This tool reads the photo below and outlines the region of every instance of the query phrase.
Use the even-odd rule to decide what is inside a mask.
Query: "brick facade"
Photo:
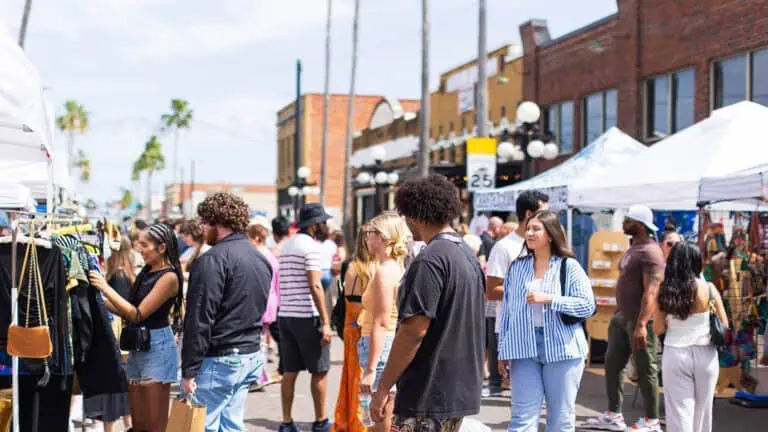
[[[607,89],[618,89],[618,127],[639,140],[644,140],[645,80],[659,75],[693,67],[695,80],[694,116],[696,121],[706,118],[711,111],[712,89],[711,71],[713,61],[768,45],[768,2],[756,0],[617,0],[618,13],[551,41],[544,21],[530,20],[519,27],[524,51],[523,95],[525,99],[534,101],[543,107],[566,101],[574,101],[574,141],[576,149],[583,148],[583,101],[586,96]],[[540,172],[563,161],[562,157],[552,161],[536,160],[535,173]]]

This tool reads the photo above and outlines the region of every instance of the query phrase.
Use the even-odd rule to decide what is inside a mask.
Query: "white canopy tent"
[[[732,201],[751,202],[755,203],[764,201],[768,196],[768,164],[763,164],[727,175],[718,177],[710,177],[702,179],[699,189],[699,204],[705,204],[727,201]]]
[[[476,192],[474,196],[474,211],[514,211],[517,197],[524,190],[539,190],[546,193],[550,196],[549,206],[560,211],[571,206],[569,191],[572,185],[583,179],[598,176],[604,171],[612,167],[623,163],[646,151],[647,147],[614,126],[593,142],[565,162],[530,179],[513,185],[493,190]]]
[[[714,111],[710,117],[661,141],[630,160],[606,170],[598,176],[590,176],[574,184],[569,193],[569,203],[575,207],[588,208],[626,208],[634,204],[643,204],[657,210],[695,210],[699,199],[699,188],[702,178],[722,176],[760,164],[768,164],[768,147],[759,139],[768,135],[768,108],[752,102],[745,101]],[[739,203],[730,203],[727,207],[734,210],[742,208]],[[750,210],[750,205],[742,207]]]
[[[26,175],[37,182],[41,179],[45,189],[41,198],[52,204],[53,192],[53,170],[52,155],[54,122],[52,109],[44,97],[40,74],[9,34],[0,30],[0,96],[0,161],[7,167],[30,163],[37,163],[44,168],[43,175],[37,167],[34,172]],[[11,172],[7,173],[3,170],[2,175],[15,181],[20,181]]]
[[[21,184],[4,180],[0,180],[0,209],[9,210],[7,209],[33,211],[35,207],[35,202],[29,189]]]

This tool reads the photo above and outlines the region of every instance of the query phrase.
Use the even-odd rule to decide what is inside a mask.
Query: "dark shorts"
[[[443,419],[438,419],[426,417],[401,417],[394,414],[392,422],[392,431],[403,432],[459,432],[464,417],[459,417]]]
[[[292,318],[280,317],[279,322],[280,339],[279,348],[284,373],[298,372],[305,370],[313,374],[329,372],[330,366],[330,345],[321,345],[322,337],[322,327],[319,318]]]

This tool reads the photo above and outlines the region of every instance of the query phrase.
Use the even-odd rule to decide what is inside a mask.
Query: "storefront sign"
[[[472,138],[467,140],[467,157],[466,161],[467,173],[467,190],[472,191],[485,190],[495,188],[497,143],[495,138]]]

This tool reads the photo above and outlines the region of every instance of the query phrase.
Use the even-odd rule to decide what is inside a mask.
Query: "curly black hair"
[[[191,220],[183,223],[179,231],[183,235],[188,235],[193,238],[195,242],[202,243],[204,240],[204,236],[202,228],[197,220]]]
[[[238,196],[228,192],[219,192],[209,196],[202,202],[198,206],[197,212],[203,222],[212,225],[220,225],[237,233],[244,233],[249,223],[249,210],[247,204]]]
[[[693,308],[695,300],[697,287],[696,281],[702,270],[702,258],[698,246],[688,242],[680,242],[672,248],[666,264],[664,278],[660,288],[657,300],[661,311],[682,320],[687,319]]]
[[[448,225],[461,214],[462,206],[457,187],[445,177],[438,174],[432,174],[427,177],[407,181],[398,189],[395,199],[395,204],[399,212],[404,216],[429,225]]]

